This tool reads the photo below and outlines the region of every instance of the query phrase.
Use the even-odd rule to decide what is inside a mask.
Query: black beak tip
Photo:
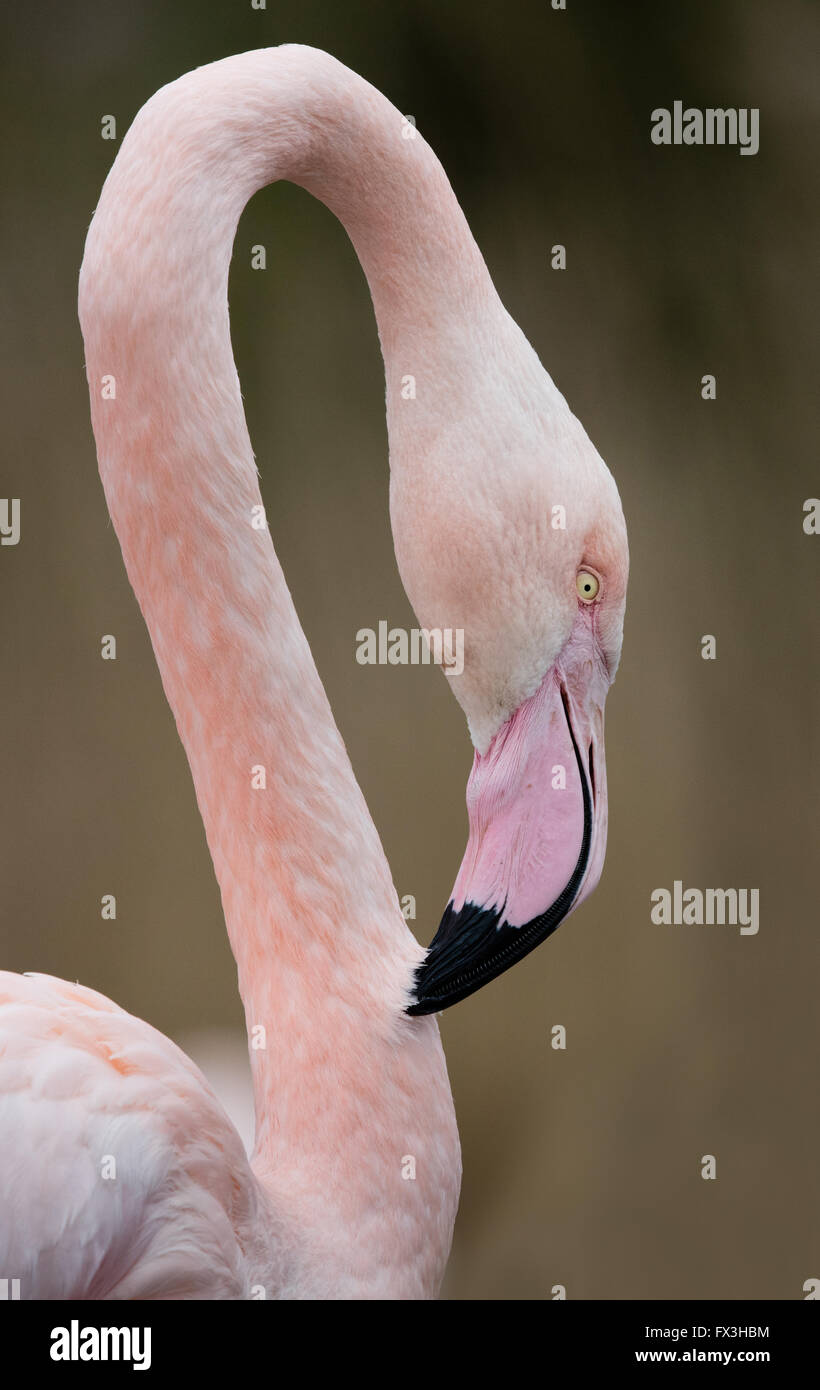
[[[424,1016],[439,1011],[441,1005],[433,999],[419,998],[417,989],[415,1001],[409,1005],[405,1011],[408,1016],[415,1017]]]
[[[447,907],[424,961],[417,967],[413,1002],[405,1011],[413,1017],[439,1012],[465,998],[506,968],[504,960],[509,944],[505,938],[515,930],[499,925],[502,910],[488,909],[468,902],[457,911],[451,902]]]

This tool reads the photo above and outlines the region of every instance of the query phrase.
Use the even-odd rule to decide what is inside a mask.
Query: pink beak
[[[537,690],[498,731],[485,755],[476,752],[467,790],[470,837],[449,905],[417,976],[416,1000],[407,1011],[414,1015],[436,1012],[468,996],[534,949],[597,885],[605,856],[607,812],[602,713],[610,679],[596,646],[592,608],[584,606],[562,653]]]

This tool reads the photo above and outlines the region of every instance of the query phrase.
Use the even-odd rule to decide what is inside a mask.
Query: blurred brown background
[[[96,468],[75,303],[84,236],[116,145],[100,138],[100,117],[116,114],[120,137],[151,92],[189,68],[243,49],[296,40],[327,48],[410,113],[442,159],[501,293],[617,477],[629,528],[633,567],[623,662],[608,708],[609,854],[600,889],[546,947],[441,1020],[465,1152],[463,1197],[445,1297],[546,1299],[562,1283],[569,1298],[802,1298],[804,1280],[820,1276],[816,1191],[817,913],[812,881],[817,778],[816,572],[820,541],[802,533],[802,501],[820,491],[811,425],[818,363],[811,360],[810,254],[817,242],[816,166],[818,9],[800,0],[618,5],[575,1],[556,14],[545,0],[276,1],[257,13],[247,3],[147,0],[105,5],[67,1],[6,8],[2,21],[2,114],[7,164],[2,232],[4,435],[0,496],[22,498],[22,543],[0,549],[2,661],[2,966],[80,978],[191,1047],[206,1068],[226,1072],[242,1024],[234,971],[188,770],[106,511]],[[382,369],[366,284],[342,229],[304,192],[282,184],[255,197],[240,223],[230,289],[235,349],[276,547],[401,892],[417,896],[419,938],[430,940],[466,843],[464,784],[472,755],[462,717],[437,671],[356,665],[358,627],[414,623],[396,573],[389,530]],[[649,113],[680,98],[688,105],[760,107],[760,152],[652,146]],[[761,931],[651,925],[650,892],[678,878],[690,886],[759,887]],[[118,895],[118,922],[100,921],[102,893]],[[101,634],[117,634],[118,661],[100,661]],[[268,271],[250,270],[250,245],[267,244]],[[566,244],[568,270],[550,270],[549,248]],[[717,374],[717,401],[701,401],[700,378]],[[700,659],[702,634],[717,635],[718,660]],[[700,1179],[703,1154],[717,1156],[717,1182]],[[553,1024],[567,1027],[567,1052],[551,1050]]]

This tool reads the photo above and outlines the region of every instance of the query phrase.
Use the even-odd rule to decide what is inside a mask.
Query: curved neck
[[[80,310],[101,476],[129,575],[150,631],[165,690],[186,750],[221,892],[249,1029],[267,1045],[251,1048],[257,1106],[257,1151],[266,1167],[294,1162],[294,1180],[305,1181],[299,1153],[347,1149],[367,1202],[374,1156],[349,1154],[349,1095],[362,1093],[362,1068],[372,1072],[372,1103],[392,1111],[398,1156],[424,1113],[450,1136],[437,1159],[442,1190],[452,1183],[453,1113],[435,1025],[422,1029],[402,1016],[420,950],[401,917],[388,866],[329,708],[267,531],[253,526],[261,500],[230,342],[227,293],[229,263],[238,216],[255,189],[278,178],[290,179],[320,197],[345,223],[366,272],[375,304],[391,397],[391,374],[439,372],[494,292],[446,178],[422,137],[403,139],[401,116],[378,92],[325,54],[299,47],[244,54],[198,70],[161,90],[138,114],[108,177],[88,237],[80,284]],[[415,1068],[428,1094],[421,1101],[407,1082],[406,1066]],[[396,1062],[396,1039],[409,1040],[408,1063]],[[346,1168],[344,1201],[353,1201],[356,1184]],[[333,1180],[324,1173],[322,1192],[332,1202]],[[428,348],[435,321],[436,361]]]

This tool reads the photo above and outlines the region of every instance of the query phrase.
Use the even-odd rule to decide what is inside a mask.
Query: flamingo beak
[[[593,619],[583,610],[566,646],[534,695],[524,702],[498,732],[484,756],[476,752],[467,790],[469,841],[454,890],[429,951],[417,971],[414,1001],[406,1011],[413,1016],[438,1012],[468,996],[499,975],[541,943],[598,884],[606,847],[607,809],[603,738],[603,708],[610,677],[596,649]]]

